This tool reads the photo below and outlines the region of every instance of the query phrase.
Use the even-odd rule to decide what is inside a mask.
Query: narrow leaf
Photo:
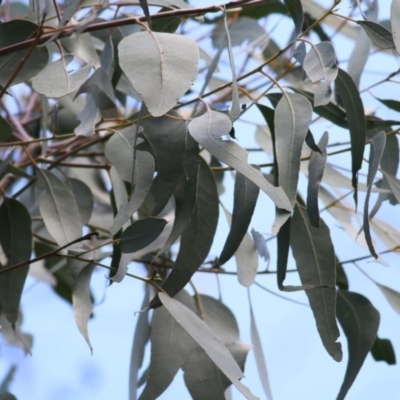
[[[310,129],[307,132],[305,140],[305,142],[310,149],[321,154],[322,154],[321,150],[317,145],[315,142],[314,137]]]
[[[38,168],[38,196],[39,208],[45,224],[49,232],[55,239],[59,246],[63,246],[76,239],[82,235],[82,223],[77,203],[73,194],[69,187],[52,173],[46,170]]]
[[[392,307],[399,315],[400,313],[400,293],[397,291],[379,283],[375,282]]]
[[[223,140],[222,136],[228,134],[232,127],[229,117],[222,113],[214,111],[209,111],[190,122],[189,127],[190,133],[198,143],[212,154],[223,162],[232,167],[244,175],[258,186],[268,195],[278,208],[291,210],[291,205],[285,193],[282,188],[272,186],[263,176],[261,172],[257,170],[247,163],[248,152],[232,140]]]
[[[309,219],[311,225],[318,228],[319,226],[318,192],[324,171],[325,166],[327,158],[326,148],[329,138],[328,132],[325,132],[318,144],[318,148],[321,149],[321,153],[315,152],[312,155],[308,167],[309,174],[308,178],[307,199],[307,211]]]
[[[395,44],[393,38],[392,32],[387,29],[383,26],[378,23],[371,21],[366,20],[364,21],[356,21],[364,30],[372,42],[379,47],[383,49],[388,49],[395,48]]]
[[[8,139],[12,136],[13,132],[13,129],[9,123],[1,116],[0,117],[0,141],[4,141]]]
[[[305,208],[300,205],[296,205],[292,220],[290,241],[297,268],[303,285],[325,285],[325,288],[318,288],[306,291],[307,296],[316,321],[318,331],[325,348],[335,361],[340,361],[342,358],[341,344],[336,341],[340,335],[336,322],[335,308],[336,306],[336,269],[334,249],[331,241],[329,228],[321,218],[320,223],[320,227],[316,228],[311,225],[306,212]]]
[[[371,354],[375,361],[384,361],[390,365],[396,365],[396,358],[393,346],[390,340],[386,339],[381,339],[377,336],[371,348]]]
[[[357,172],[361,169],[366,139],[366,127],[363,103],[361,99],[357,88],[353,80],[347,73],[340,69],[336,81],[336,90],[346,111],[348,125],[350,133],[351,143],[352,167],[352,183],[354,190],[354,198],[357,205]]]
[[[94,100],[92,96],[87,96],[85,105],[83,109],[77,118],[81,123],[75,127],[74,131],[76,135],[81,136],[90,136],[95,134],[95,127],[96,123],[100,121],[100,115]]]
[[[162,116],[173,107],[192,85],[197,74],[198,61],[199,55],[197,44],[190,38],[176,34],[143,31],[135,33],[124,38],[119,44],[119,60],[122,69],[134,87],[141,96],[152,116]]]
[[[121,251],[124,253],[130,253],[135,252],[144,248],[149,245],[156,240],[158,236],[162,233],[167,222],[165,219],[151,218],[145,218],[140,220],[136,221],[125,230],[122,234],[120,239]]]
[[[92,345],[91,345],[89,337],[87,324],[93,309],[90,291],[90,282],[92,274],[95,268],[95,264],[90,264],[82,269],[77,278],[72,292],[72,299],[76,323],[80,333],[81,333],[88,345],[92,354],[93,352]]]
[[[387,180],[389,184],[391,190],[397,201],[398,202],[400,203],[400,180],[398,179],[394,176],[382,170],[382,172]]]
[[[298,37],[302,31],[303,23],[304,21],[304,17],[302,5],[300,0],[284,0],[285,5],[291,16],[293,20],[295,27],[295,36]]]
[[[283,284],[285,280],[286,276],[287,266],[290,247],[291,220],[292,216],[289,216],[279,230],[277,236],[277,283],[279,290],[285,290],[286,287]]]
[[[391,24],[393,36],[394,43],[398,54],[400,54],[400,1],[398,0],[392,0],[391,5],[391,10],[390,14]]]
[[[146,17],[146,20],[150,28],[151,26],[151,18],[148,6],[147,0],[139,0],[140,7],[142,8],[143,12]]]
[[[276,107],[275,114],[275,133],[276,151],[279,174],[279,184],[287,194],[293,207],[295,202],[300,165],[301,151],[308,129],[308,124],[311,119],[312,113],[312,107],[308,100],[303,96],[296,93],[287,93],[281,97]]]
[[[174,318],[204,350],[212,360],[230,380],[235,387],[249,400],[253,400],[258,399],[250,391],[247,387],[239,382],[243,378],[243,374],[239,366],[229,351],[212,330],[195,314],[183,304],[163,293],[159,293],[159,297],[162,303]]]
[[[346,398],[347,393],[357,376],[363,364],[365,359],[373,344],[377,334],[380,320],[380,315],[367,298],[359,294],[345,291],[338,291],[337,304],[337,317],[347,338],[348,344],[349,359],[344,380],[336,400],[342,400]]]
[[[78,207],[81,220],[83,225],[86,225],[90,220],[94,205],[93,195],[90,188],[82,181],[74,178],[70,178],[69,182]]]

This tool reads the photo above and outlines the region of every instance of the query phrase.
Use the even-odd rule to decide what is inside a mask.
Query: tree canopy
[[[368,274],[361,263],[374,260],[376,269],[388,264],[382,255],[399,252],[400,238],[396,217],[400,203],[399,154],[400,98],[396,99],[400,34],[400,0],[388,2],[375,0],[318,2],[311,0],[239,0],[223,4],[197,7],[182,0],[129,1],[65,0],[18,2],[3,0],[0,13],[0,298],[2,334],[5,340],[30,352],[33,337],[21,331],[21,298],[28,274],[51,284],[55,294],[73,306],[77,328],[92,351],[88,325],[96,315],[95,298],[90,283],[95,269],[106,269],[108,285],[118,285],[123,279],[144,286],[144,297],[134,333],[129,382],[129,399],[151,400],[160,397],[181,369],[189,395],[195,399],[224,399],[233,385],[246,399],[273,399],[273,382],[269,382],[262,346],[261,318],[251,301],[252,290],[264,275],[277,277],[262,288],[292,301],[296,291],[305,292],[323,348],[338,363],[347,350],[347,368],[335,399],[345,399],[369,352],[375,360],[395,364],[395,353],[390,339],[378,337],[380,312],[366,292],[351,291],[346,266],[357,268],[378,288],[396,312],[400,313],[400,292]],[[251,343],[242,341],[235,313],[217,292],[214,297],[199,292],[191,279],[198,274],[208,274],[233,291],[242,286],[248,288]],[[242,382],[249,351],[253,351],[264,393],[256,393]],[[10,378],[6,377],[0,390],[0,399],[16,398],[9,393]],[[387,8],[390,20],[379,20],[379,5]],[[151,344],[149,365],[143,365],[146,344]],[[221,239],[220,226],[229,223],[229,233]],[[225,281],[226,275],[237,275],[237,282]],[[255,223],[255,209],[262,218]]]

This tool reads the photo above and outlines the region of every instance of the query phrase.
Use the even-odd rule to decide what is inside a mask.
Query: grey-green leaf
[[[0,268],[11,266],[23,261],[30,260],[32,249],[31,219],[27,210],[24,205],[16,200],[5,198],[0,208],[0,244],[7,260],[3,260]],[[0,303],[2,311],[14,327],[17,321],[20,299],[29,268],[27,264],[26,266],[1,274],[0,275]]]
[[[400,203],[400,180],[398,179],[394,176],[386,172],[387,171],[382,170],[382,172],[384,176],[387,180],[389,184],[391,190],[397,201]]]
[[[286,193],[293,207],[294,205],[297,192],[297,187],[300,165],[301,151],[308,129],[308,124],[312,116],[312,108],[310,102],[303,96],[296,93],[286,93],[281,98],[276,106],[274,123],[275,125],[275,136],[277,160],[279,173],[279,184]]]
[[[72,292],[72,301],[74,310],[75,320],[78,328],[88,345],[92,353],[93,351],[92,346],[90,342],[87,324],[93,309],[90,291],[90,282],[92,274],[95,268],[95,264],[89,264],[82,269],[77,278]]]
[[[121,250],[124,253],[131,253],[135,252],[144,248],[153,242],[162,232],[167,222],[166,220],[157,218],[145,218],[140,220],[136,221],[125,230],[121,236],[120,240]]]
[[[307,75],[314,84],[314,106],[320,106],[329,104],[332,94],[331,85],[337,77],[338,70],[335,50],[330,42],[323,42],[316,45],[313,45],[307,54],[304,60],[303,67]]]
[[[346,398],[347,393],[357,376],[362,366],[367,355],[371,348],[376,337],[379,326],[380,319],[380,315],[367,298],[359,294],[346,291],[338,291],[337,304],[337,317],[342,327],[347,338],[348,344],[349,359],[344,380],[336,400],[342,400]]]
[[[135,33],[123,39],[119,44],[119,60],[122,69],[134,87],[141,96],[152,116],[161,116],[171,109],[192,85],[197,74],[199,53],[197,45],[191,38],[176,34],[143,31]]]
[[[239,366],[229,351],[213,331],[195,314],[181,303],[174,299],[163,293],[159,293],[159,297],[162,303],[175,319],[204,350],[211,359],[221,370],[238,390],[249,400],[256,400],[257,398],[250,391],[247,387],[240,383],[240,379],[243,378],[243,374]]]
[[[189,127],[190,133],[199,144],[220,160],[238,171],[248,178],[263,190],[280,209],[291,210],[292,206],[287,196],[282,188],[273,186],[263,177],[262,173],[248,164],[247,159],[248,154],[246,150],[241,147],[235,142],[231,140],[223,140],[222,135],[228,135],[232,127],[231,121],[228,116],[222,113],[214,111],[209,111],[201,116],[196,118],[190,122]]]
[[[391,3],[391,24],[393,36],[394,43],[398,54],[400,54],[400,2],[397,0],[393,0]]]
[[[368,188],[366,195],[364,206],[363,225],[366,241],[371,254],[377,259],[378,257],[373,245],[371,236],[370,232],[369,219],[369,201],[371,190],[375,176],[379,167],[380,162],[385,147],[386,139],[386,135],[384,131],[379,131],[371,140],[371,144],[369,160],[368,176],[367,180]]]
[[[86,225],[90,220],[94,205],[93,195],[90,188],[83,181],[74,178],[70,178],[69,181],[72,191],[76,201],[81,219],[83,225]]]
[[[318,331],[325,348],[335,361],[340,361],[342,358],[341,344],[336,341],[340,335],[336,322],[336,291],[335,287],[336,283],[336,269],[334,249],[330,236],[330,232],[328,227],[321,218],[320,221],[320,227],[316,228],[312,226],[308,218],[305,208],[297,204],[292,218],[290,242],[298,271],[303,285],[325,285],[328,287],[317,288],[306,291],[307,296],[316,321]]]
[[[78,206],[74,196],[68,185],[63,182],[53,174],[46,170],[38,168],[38,196],[39,208],[45,224],[49,232],[55,239],[59,246],[63,246],[71,242],[81,236],[83,226]]]
[[[372,21],[366,20],[356,21],[364,30],[372,42],[379,47],[384,49],[388,49],[395,48],[395,44],[393,38],[392,32],[390,31],[380,24]]]
[[[285,5],[289,12],[293,20],[295,27],[295,33],[296,37],[298,37],[302,31],[304,17],[302,5],[300,0],[284,0]]]
[[[400,293],[397,291],[379,283],[375,282],[392,307],[399,315],[400,313]]]

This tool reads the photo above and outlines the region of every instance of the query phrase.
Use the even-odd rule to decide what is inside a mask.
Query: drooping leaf
[[[395,48],[395,44],[393,38],[392,32],[390,31],[380,24],[373,21],[366,20],[364,21],[356,21],[364,30],[372,42],[379,47],[384,49],[388,49]]]
[[[0,57],[1,74],[0,79],[0,85],[4,86],[15,73],[21,62],[27,57],[20,71],[16,75],[10,85],[11,86],[27,81],[38,74],[41,70],[45,68],[48,62],[49,54],[47,47],[39,47],[35,46],[32,51],[28,48],[4,55]],[[19,43],[36,36],[39,26],[30,21],[19,19],[3,22],[0,26],[0,49]],[[29,57],[26,56],[30,52]]]
[[[151,19],[148,5],[147,0],[139,0],[139,3],[142,9],[145,16],[146,16],[146,20],[150,28],[151,26]]]
[[[390,365],[396,365],[396,358],[394,350],[391,341],[387,339],[383,339],[376,337],[371,349],[371,354],[375,361],[384,361]]]
[[[295,36],[298,37],[302,31],[303,23],[304,21],[304,17],[302,5],[300,0],[284,0],[285,5],[291,16],[293,20],[295,27]]]
[[[224,391],[232,384],[229,380],[214,363],[207,354],[200,346],[196,345],[196,348],[188,357],[182,367],[184,374],[185,383],[193,399],[215,399],[224,398]],[[234,316],[230,310],[223,304],[219,301],[208,296],[201,295],[197,297],[201,311],[201,316],[203,320],[211,329],[219,339],[227,348],[235,360],[239,365],[242,371],[244,370],[244,365],[247,354],[251,346],[240,341],[238,327]]]
[[[248,230],[252,218],[259,194],[259,187],[239,172],[237,172],[235,177],[234,198],[234,203],[230,230],[219,258],[219,264],[222,265],[225,263],[235,254]]]
[[[191,39],[182,35],[165,33],[143,31],[135,33],[123,39],[118,46],[120,66],[145,103],[148,110],[154,116],[162,116],[173,107],[191,86],[197,74],[197,67],[199,55],[197,44]]]
[[[72,292],[72,301],[74,310],[75,320],[80,333],[81,333],[88,345],[92,354],[93,352],[92,345],[91,345],[89,337],[87,324],[93,309],[92,299],[90,293],[90,282],[92,274],[95,268],[95,264],[89,264],[82,269],[77,278]]]
[[[194,274],[204,261],[208,254],[213,241],[218,221],[218,194],[214,178],[212,173],[205,161],[201,159],[197,184],[197,194],[196,205],[189,223],[182,234],[180,248],[172,271],[163,285],[163,290],[171,296],[173,296],[184,288]],[[156,307],[160,306],[160,302],[157,296],[151,302],[150,307]]]
[[[331,84],[333,83],[337,76],[338,70],[335,50],[330,42],[323,42],[316,45],[313,45],[305,57],[303,67],[307,75],[314,84],[314,106],[320,106],[329,104],[332,96]]]
[[[386,135],[384,131],[379,131],[371,140],[371,144],[369,160],[368,179],[367,177],[368,189],[366,195],[364,206],[363,226],[365,234],[366,241],[371,254],[377,259],[378,257],[373,245],[371,236],[370,232],[369,219],[369,201],[371,190],[372,185],[376,175],[384,149],[386,140]]]
[[[120,283],[125,277],[128,270],[128,265],[131,260],[131,256],[124,254],[120,254],[120,256],[118,264],[118,268],[116,272],[108,279],[113,282]],[[116,252],[117,244],[114,248],[114,250],[113,257],[115,254],[115,250]],[[113,265],[110,266],[113,267]]]
[[[309,148],[315,152],[322,154],[321,149],[316,145],[314,137],[310,129],[307,132],[305,140],[305,142]]]
[[[398,202],[400,202],[400,180],[398,179],[394,176],[382,170],[383,173],[385,178],[386,178],[391,190],[397,201]]]
[[[32,85],[34,90],[39,93],[50,98],[57,98],[65,96],[79,89],[79,87],[86,81],[91,69],[91,65],[86,65],[78,71],[69,72],[67,67],[74,59],[74,55],[67,54],[56,61],[48,65],[33,78]]]
[[[120,239],[121,251],[124,253],[130,253],[135,252],[142,249],[152,243],[160,235],[164,228],[167,223],[166,219],[153,218],[149,217],[136,221],[126,229],[122,234]]]
[[[279,230],[277,236],[277,283],[279,290],[285,290],[286,287],[283,284],[285,280],[286,276],[287,266],[290,247],[291,220],[291,218],[293,217],[288,217]]]
[[[391,24],[393,36],[394,43],[398,54],[400,54],[400,2],[397,0],[393,0],[391,3],[391,9],[390,14]]]
[[[90,188],[82,181],[74,178],[70,178],[69,182],[78,207],[81,220],[83,225],[86,225],[89,221],[91,217],[94,205],[93,195]]]
[[[211,359],[221,370],[238,390],[249,400],[256,400],[257,398],[250,391],[247,387],[240,383],[243,374],[239,366],[229,351],[212,330],[194,313],[180,302],[170,297],[164,293],[159,293],[159,297],[162,303],[175,320],[176,320],[207,354]]]
[[[13,132],[13,130],[10,124],[1,116],[0,117],[0,141],[4,141],[8,139],[12,136]]]
[[[304,70],[304,61],[307,53],[306,48],[306,46],[304,42],[300,42],[300,43],[294,51],[293,53],[293,57],[295,58],[297,62],[299,62],[302,68],[302,76],[303,80],[305,80],[307,76]]]
[[[293,207],[294,205],[296,196],[301,154],[301,150],[308,130],[308,124],[311,119],[312,113],[312,107],[308,100],[303,96],[296,93],[287,93],[281,97],[276,107],[275,114],[275,139],[276,153],[279,172],[279,184],[287,194]]]
[[[229,117],[222,113],[211,110],[191,121],[189,125],[189,129],[190,133],[199,144],[220,160],[238,171],[252,181],[272,199],[278,208],[289,210],[291,209],[291,204],[282,188],[279,187],[275,188],[266,180],[260,172],[247,163],[247,152],[235,142],[231,140],[224,140],[220,137],[228,134],[232,127]]]
[[[39,208],[45,224],[49,232],[55,239],[59,246],[63,246],[71,242],[81,236],[82,232],[82,223],[77,203],[73,194],[69,187],[52,173],[46,170],[38,168],[38,196]]]
[[[328,132],[325,132],[318,144],[318,148],[321,150],[321,154],[317,152],[313,152],[308,166],[309,176],[307,192],[307,211],[309,219],[311,225],[318,228],[319,226],[319,217],[318,198],[318,194],[319,186],[321,182],[327,158],[326,148],[329,138]]]
[[[346,111],[348,125],[350,134],[351,142],[352,168],[352,183],[354,190],[354,198],[357,205],[357,175],[362,165],[364,151],[366,138],[366,127],[363,103],[361,99],[357,88],[353,80],[347,73],[340,69],[336,81],[336,90]]]
[[[32,250],[31,218],[27,210],[24,205],[16,200],[5,198],[0,208],[0,244],[3,252],[6,259],[1,262],[0,273],[2,268],[14,265],[30,259]],[[15,326],[18,316],[19,305],[23,288],[28,272],[29,267],[27,265],[7,272],[0,274],[0,303],[2,311],[13,326]]]
[[[312,226],[308,218],[305,208],[298,204],[295,209],[292,219],[290,241],[297,268],[303,285],[326,285],[327,287],[305,290],[316,321],[318,331],[325,348],[335,361],[340,361],[342,358],[341,344],[336,341],[340,335],[336,322],[336,292],[335,288],[336,282],[336,267],[334,250],[330,236],[330,232],[328,227],[321,218],[319,229]]]
[[[154,311],[151,326],[151,332],[150,336],[151,344],[151,354],[149,372],[149,376],[144,389],[139,399],[142,400],[150,400],[158,398],[166,389],[170,384],[178,371],[182,366],[187,358],[192,354],[196,347],[196,343],[176,319],[172,317],[171,313],[165,307],[160,307]],[[190,312],[194,314],[195,308],[194,302],[187,292],[182,291],[176,295],[176,302]]]
[[[337,317],[345,333],[348,343],[349,358],[345,377],[336,400],[343,400],[357,376],[363,364],[365,359],[373,344],[377,334],[380,320],[380,315],[367,298],[357,293],[345,291],[338,291],[336,312],[337,310]]]

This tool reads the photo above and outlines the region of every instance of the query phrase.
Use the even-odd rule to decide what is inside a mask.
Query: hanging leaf
[[[221,137],[228,134],[232,127],[229,117],[222,113],[214,111],[209,111],[198,118],[196,118],[189,123],[189,131],[196,141],[217,158],[241,173],[263,190],[279,208],[290,210],[291,205],[282,188],[275,188],[266,180],[260,172],[247,163],[247,151],[231,140],[223,140]]]
[[[39,208],[45,224],[49,232],[57,242],[59,246],[63,246],[73,241],[82,235],[82,223],[77,203],[73,194],[69,187],[52,173],[46,170],[38,168],[38,184],[37,182]]]
[[[322,153],[314,152],[311,157],[308,167],[309,174],[307,193],[307,211],[309,219],[311,225],[318,228],[319,226],[318,192],[324,171],[325,166],[327,158],[326,148],[329,138],[328,132],[325,132],[322,137],[318,144],[318,147]]]
[[[377,171],[379,166],[384,149],[386,140],[386,135],[384,131],[379,131],[371,140],[371,144],[369,160],[368,179],[367,177],[368,189],[366,196],[364,206],[363,226],[365,234],[366,241],[371,254],[377,259],[378,257],[373,245],[371,236],[370,232],[369,219],[369,201],[371,189]]]
[[[235,177],[234,198],[234,203],[230,230],[222,251],[219,257],[219,264],[222,265],[228,261],[235,253],[238,249],[244,237],[247,233],[254,211],[257,201],[259,193],[259,187],[239,172],[237,172]]]
[[[135,33],[123,39],[118,46],[120,66],[134,87],[141,96],[150,114],[156,117],[163,115],[173,107],[192,85],[197,74],[197,67],[199,55],[197,44],[190,38],[176,34],[143,31]]]
[[[90,264],[82,269],[77,278],[72,292],[72,300],[77,327],[87,343],[92,353],[93,353],[93,349],[90,342],[87,325],[89,319],[93,309],[92,299],[90,293],[90,280],[93,272],[95,268],[95,264]]]
[[[396,365],[396,358],[393,346],[390,340],[386,339],[381,339],[378,337],[376,337],[371,349],[371,354],[375,361],[384,361],[390,365]]]
[[[9,123],[1,116],[0,117],[0,141],[4,141],[8,139],[12,136],[13,132],[13,129]]]
[[[291,221],[292,217],[289,216],[279,230],[277,236],[277,283],[279,290],[283,291],[287,288],[282,284],[285,280],[286,276],[287,267],[290,245]]]
[[[394,176],[382,170],[382,172],[384,176],[387,180],[389,184],[391,190],[397,201],[398,202],[400,202],[400,180],[398,179]]]
[[[162,232],[167,222],[165,219],[151,218],[146,218],[136,221],[125,230],[122,234],[120,239],[121,251],[124,253],[132,253],[142,249],[150,244],[157,239],[157,238]]]
[[[4,253],[5,259],[0,264],[0,273],[2,268],[11,266],[30,259],[32,251],[31,217],[23,204],[13,199],[5,198],[0,208],[0,244]],[[0,303],[2,311],[13,326],[14,328],[17,321],[19,306],[24,285],[28,272],[29,267],[27,265],[7,272],[0,274]]]
[[[303,96],[296,93],[287,93],[281,97],[276,107],[275,114],[275,141],[277,160],[279,172],[279,185],[284,189],[290,200],[293,207],[294,205],[296,196],[301,154],[301,150],[308,130],[308,124],[311,119],[312,113],[312,107],[308,100]]]
[[[400,54],[400,2],[397,0],[393,0],[391,3],[391,10],[390,14],[391,24],[393,36],[394,43],[398,54]]]
[[[340,69],[336,81],[336,90],[346,111],[348,125],[350,133],[351,143],[352,167],[352,183],[354,190],[354,198],[357,206],[357,172],[361,169],[366,139],[366,128],[364,110],[363,104],[356,86],[353,80],[347,73]]]
[[[364,30],[372,42],[379,47],[383,49],[388,49],[395,48],[395,44],[393,38],[392,32],[380,24],[369,20],[363,21],[356,21]]]
[[[400,293],[384,285],[375,282],[392,307],[399,315],[400,313]]]
[[[163,290],[171,296],[173,296],[184,288],[194,274],[204,261],[208,254],[212,244],[218,222],[218,194],[214,178],[212,173],[205,161],[201,159],[197,184],[197,194],[196,205],[189,223],[182,234],[180,248],[172,271],[163,285]],[[161,305],[157,296],[151,302],[150,307],[157,307]]]
[[[81,180],[73,178],[69,178],[69,182],[78,207],[81,220],[83,225],[86,225],[90,220],[94,205],[93,195],[90,188],[83,182]]]
[[[310,129],[307,132],[305,140],[305,142],[309,148],[315,152],[322,154],[321,150],[317,145],[315,142],[314,137]]]
[[[250,391],[247,387],[240,383],[240,379],[243,378],[243,374],[239,366],[229,351],[212,330],[198,317],[188,308],[178,301],[170,297],[164,293],[159,293],[159,297],[162,303],[175,320],[176,320],[207,354],[211,359],[221,370],[238,390],[249,400],[256,400],[257,398]]]
[[[216,367],[214,363],[207,354],[200,346],[196,345],[196,349],[191,353],[182,366],[185,383],[193,399],[215,399],[224,398],[224,392],[231,384],[230,380]],[[203,320],[216,335],[221,342],[225,345],[243,372],[247,354],[251,346],[240,341],[237,323],[233,314],[226,306],[219,301],[209,296],[201,295],[196,298],[201,309],[201,316]]]
[[[151,19],[149,10],[147,2],[147,0],[139,0],[140,7],[142,8],[143,12],[146,17],[146,20],[150,28],[151,26]]]
[[[329,229],[322,219],[320,219],[320,225],[318,229],[311,225],[306,212],[305,208],[300,205],[296,205],[292,220],[290,241],[297,268],[303,285],[325,285],[328,287],[322,288],[318,288],[306,291],[307,296],[316,321],[318,331],[325,348],[335,361],[340,361],[342,358],[341,344],[336,341],[340,335],[336,322],[335,308],[336,306],[336,269],[334,249],[331,241]]]
[[[336,400],[343,400],[358,374],[370,349],[371,349],[377,334],[380,320],[380,315],[367,298],[359,294],[345,291],[338,291],[337,304],[337,317],[347,338],[348,344],[349,359],[344,380]]]
[[[297,37],[301,34],[304,20],[304,17],[302,5],[300,0],[284,0],[285,5],[291,16],[293,20],[295,27],[295,36]]]
[[[293,56],[296,60],[301,65],[302,69],[302,77],[303,81],[305,80],[307,76],[304,70],[304,61],[307,53],[306,48],[306,46],[304,42],[300,42],[300,43],[297,47],[293,53]]]

